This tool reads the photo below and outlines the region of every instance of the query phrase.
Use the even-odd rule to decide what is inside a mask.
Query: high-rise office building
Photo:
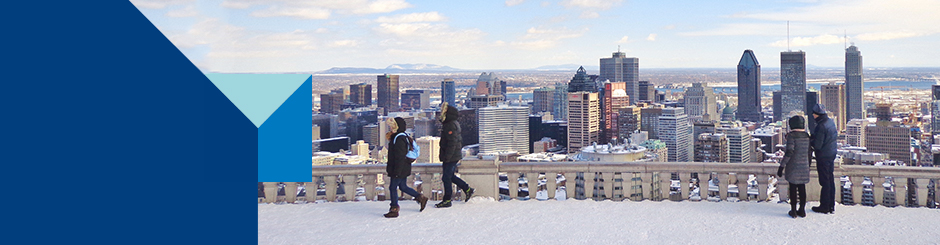
[[[718,133],[713,134],[711,133],[703,133],[696,138],[695,144],[694,161],[697,162],[720,162],[725,163],[729,162],[729,143],[728,139],[724,134]]]
[[[707,83],[693,83],[692,86],[686,89],[684,99],[685,113],[689,116],[692,121],[702,120],[709,121],[718,119],[720,116],[717,110],[717,98],[714,93],[714,89],[707,86]]]
[[[555,84],[555,88],[553,102],[553,114],[556,120],[567,121],[568,101],[567,95],[568,91],[568,87],[567,83],[560,82]]]
[[[593,76],[588,75],[586,71],[582,65],[577,71],[575,75],[568,84],[567,89],[568,93],[577,92],[597,92],[596,84],[596,80],[591,78]]]
[[[377,99],[378,107],[384,108],[384,113],[399,111],[400,96],[399,83],[399,75],[391,75],[386,74],[377,76],[377,90],[378,88]]]
[[[618,139],[625,139],[630,138],[633,133],[640,130],[641,116],[641,108],[634,106],[628,106],[618,109],[617,117],[618,133]],[[641,142],[633,142],[637,144]]]
[[[780,73],[781,83],[780,99],[781,105],[781,115],[785,116],[794,111],[804,111],[806,106],[806,96],[805,53],[801,51],[788,52],[781,52],[781,69]]]
[[[614,122],[615,110],[626,105],[622,104],[622,98],[628,98],[625,92],[625,84],[622,82],[605,82],[601,87],[599,93],[601,116],[600,124],[601,130],[601,135],[599,140],[599,144],[605,144],[611,141],[610,139],[615,138],[618,130]],[[618,96],[618,101],[617,108],[615,108],[614,97],[615,92]]]
[[[359,107],[366,107],[371,106],[372,102],[372,85],[364,83],[359,84],[353,84],[349,85],[350,91],[350,103],[356,104]]]
[[[931,125],[931,131],[934,135],[938,135],[940,132],[940,85],[932,85],[931,90],[931,102],[929,103],[930,107],[931,122],[930,127]],[[939,162],[935,164],[940,164]]]
[[[533,91],[533,102],[532,113],[547,112],[553,112],[554,97],[555,89],[543,87]]]
[[[430,95],[429,91],[423,90],[406,90],[406,92],[401,94],[401,108],[405,110],[424,109],[430,108]]]
[[[677,107],[665,108],[661,109],[662,115],[658,117],[658,121],[657,134],[660,140],[666,144],[668,151],[668,162],[686,162],[694,160],[694,153],[691,122],[688,117],[684,112],[684,108]]]
[[[853,119],[848,121],[846,125],[846,143],[849,145],[859,147],[865,147],[865,130],[869,123],[868,119]]]
[[[600,131],[599,118],[600,120],[599,101],[597,93],[587,92],[572,92],[568,93],[568,148],[568,152],[571,154],[580,152],[580,149],[598,142]]]
[[[729,161],[733,163],[748,163],[751,159],[750,153],[754,150],[751,148],[752,138],[749,131],[739,122],[724,122],[717,128],[715,132],[724,134],[728,138],[729,144]]]
[[[478,144],[479,140],[479,127],[477,113],[477,109],[459,109],[458,116],[458,122],[460,126],[463,146]]]
[[[491,106],[495,106],[500,103],[505,101],[505,97],[500,95],[474,95],[469,97],[470,102],[468,104],[468,108],[473,108],[473,109],[486,107]]]
[[[528,107],[500,105],[502,106],[487,107],[478,109],[480,128],[479,138],[480,144],[480,152],[484,154],[506,152],[515,152],[526,155],[529,151],[528,119],[529,111]]]
[[[446,102],[450,105],[456,106],[456,89],[454,80],[450,78],[446,78],[441,84],[441,88],[442,102]]]
[[[863,66],[861,53],[854,44],[846,49],[845,58],[845,111],[848,120],[855,119],[862,119],[866,118],[864,109],[863,94],[864,87],[863,76]]]
[[[497,95],[506,96],[506,82],[498,79],[493,72],[488,73],[484,72],[477,78],[477,85],[475,89],[476,95]]]
[[[629,97],[632,104],[637,102],[639,95],[639,63],[638,58],[632,57],[626,57],[624,53],[617,51],[619,52],[614,52],[610,58],[600,58],[600,72],[599,77],[600,81],[607,80],[611,82],[624,82],[626,87],[626,92]]]
[[[761,88],[760,65],[752,50],[745,50],[741,58],[737,67],[737,89],[738,95],[737,118],[742,121],[755,122],[761,122],[763,118],[761,111]]]
[[[638,81],[638,96],[637,101],[656,102],[656,92],[655,85],[648,81]]]
[[[320,94],[320,113],[337,114],[340,110],[341,106],[344,102],[343,100],[344,96],[340,93],[331,92],[327,94]]]
[[[831,82],[827,85],[821,85],[820,104],[823,104],[828,111],[828,115],[831,120],[834,120],[835,124],[839,131],[843,131],[845,128],[846,119],[845,110],[845,97],[844,84],[836,84]]]
[[[903,162],[908,164],[912,164],[911,143],[911,130],[909,126],[899,124],[898,122],[892,122],[892,117],[891,104],[887,103],[878,103],[876,106],[877,122],[873,125],[868,125],[865,130],[865,146],[869,152],[887,154],[889,159]]]
[[[415,163],[442,163],[439,157],[440,149],[440,142],[441,138],[432,136],[424,136],[422,137],[417,137],[415,140],[418,145],[419,145],[420,151],[418,159],[416,159]]]
[[[816,125],[816,121],[812,120],[812,111],[816,104],[820,102],[819,92],[813,91],[806,91],[805,94],[806,102],[804,110],[804,116],[808,118],[806,121],[806,127],[810,130],[815,129]],[[827,112],[831,111],[827,107]]]
[[[332,114],[316,114],[312,116],[312,124],[320,126],[320,138],[323,139],[335,137],[339,135],[339,124],[338,115]]]
[[[645,108],[641,108],[641,117],[640,130],[648,132],[649,136],[649,139],[658,139],[658,119],[662,114],[662,107],[658,105],[655,105],[650,107]]]

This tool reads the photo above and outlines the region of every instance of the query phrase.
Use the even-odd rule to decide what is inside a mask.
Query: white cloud
[[[130,1],[137,7],[140,8],[157,9],[161,9],[165,8],[169,6],[187,4],[195,1],[193,0],[134,0]]]
[[[401,23],[424,22],[435,22],[446,21],[447,18],[435,11],[434,12],[418,13],[405,14],[389,17],[383,16],[379,17],[374,21],[382,23]]]
[[[621,3],[623,0],[565,0],[560,3],[561,5],[570,8],[574,8],[597,9],[604,10],[609,9]]]
[[[839,36],[828,34],[824,34],[819,36],[809,37],[796,37],[791,39],[789,45],[791,47],[801,47],[817,45],[840,44],[844,42],[843,38]],[[775,47],[787,47],[787,40],[781,40],[770,44],[770,46]]]
[[[511,42],[510,44],[518,48],[531,50],[535,50],[551,48],[556,46],[564,39],[569,39],[583,36],[588,30],[587,28],[579,30],[570,30],[566,28],[559,28],[555,29],[547,28],[540,28],[532,27],[527,30],[525,35],[520,38],[516,41]]]
[[[579,18],[586,19],[590,19],[597,18],[600,16],[599,13],[592,11],[584,11],[579,17]]]
[[[359,0],[337,1],[297,1],[279,0],[275,1],[253,0],[226,0],[220,6],[228,8],[244,9],[254,6],[268,6],[268,8],[252,12],[251,15],[257,17],[292,17],[302,19],[325,19],[330,17],[333,12],[341,14],[366,14],[387,13],[406,8],[412,7],[412,5],[403,0]]]
[[[653,33],[649,34],[649,35],[646,40],[651,41],[655,41],[657,37],[657,35],[658,34]]]
[[[872,41],[888,40],[904,38],[922,36],[929,34],[910,31],[897,31],[895,32],[888,32],[866,33],[860,34],[854,37],[859,40]]]
[[[629,38],[628,36],[624,36],[616,43],[627,43]]]
[[[544,1],[540,3],[540,6],[543,7],[547,7],[551,5],[551,2],[545,1]]]
[[[506,0],[505,3],[506,6],[515,6],[524,3],[525,0]]]
[[[671,30],[676,28],[676,26],[674,25],[666,25],[668,26],[664,26],[663,29],[667,30]]]
[[[354,47],[358,46],[359,42],[355,40],[336,40],[338,41],[334,41],[331,45],[333,47]]]
[[[178,18],[183,17],[195,17],[199,15],[198,9],[197,11],[194,6],[190,5],[186,7],[179,9],[171,10],[166,13],[166,16],[170,17],[174,17]]]

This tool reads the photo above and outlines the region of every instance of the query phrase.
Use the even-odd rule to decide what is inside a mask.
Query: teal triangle
[[[312,75],[306,74],[232,74],[210,73],[206,77],[256,126],[259,127]]]

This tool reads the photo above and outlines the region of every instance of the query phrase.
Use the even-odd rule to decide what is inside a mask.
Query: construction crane
[[[871,87],[877,89],[881,89],[881,100],[884,100],[884,91],[887,87],[887,89],[898,88],[906,88],[903,86],[879,86],[875,87]],[[875,98],[872,98],[873,102],[874,102]]]

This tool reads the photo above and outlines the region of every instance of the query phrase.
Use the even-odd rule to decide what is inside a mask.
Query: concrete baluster
[[[285,192],[286,202],[289,203],[293,203],[296,201],[297,193],[297,182],[285,182]]]
[[[371,201],[375,200],[375,191],[377,183],[376,182],[377,178],[375,174],[364,174],[362,178],[363,178],[364,184],[364,191],[365,197],[367,201]],[[308,194],[309,196],[309,191]]]
[[[853,202],[857,205],[861,205],[863,192],[863,187],[862,182],[864,181],[864,177],[862,176],[849,176],[849,179],[852,184],[851,190],[852,194],[852,198]],[[837,193],[839,193],[838,190]]]
[[[918,206],[921,207],[925,207],[927,206],[928,196],[928,190],[927,188],[930,181],[930,179],[920,178],[915,180],[917,186],[916,189],[917,198]]]
[[[690,191],[691,173],[681,172],[679,173],[681,197],[680,201],[684,201],[689,199],[690,193]]]
[[[434,178],[433,180],[434,174],[432,173],[426,172],[420,174],[422,183],[421,185],[421,189],[420,193],[426,197],[429,198],[432,198]]]
[[[384,197],[385,199],[390,201],[391,195],[391,191],[398,191],[397,188],[398,187],[392,187],[390,182],[391,178],[387,175],[383,175],[384,186],[385,192],[385,196]]]
[[[539,173],[526,173],[527,185],[529,190],[529,194],[530,200],[537,200],[536,198],[538,190],[539,180]]]
[[[346,201],[354,201],[356,195],[358,184],[357,180],[358,176],[354,174],[348,174],[342,176],[342,179],[344,183],[344,189],[345,193],[344,196]]]
[[[789,183],[782,177],[778,176],[777,182],[777,186],[776,190],[778,193],[778,199],[779,201],[788,202],[789,200]],[[809,191],[807,188],[807,195]]]
[[[767,201],[769,197],[768,193],[769,177],[768,175],[759,174],[755,176],[758,184],[758,201],[761,202]]]
[[[642,199],[650,200],[654,200],[654,192],[652,188],[652,179],[653,173],[649,172],[642,172],[641,174],[640,172],[641,179],[641,183]]]
[[[701,201],[707,201],[709,190],[709,188],[710,172],[705,172],[701,173],[698,173],[699,178],[698,183],[699,184]]]
[[[576,194],[576,182],[577,172],[573,172],[569,171],[564,173],[565,179],[566,199],[574,199],[574,198]]]
[[[737,180],[736,184],[738,188],[738,199],[741,201],[748,201],[749,199],[748,190],[748,186],[747,182],[749,177],[749,175],[744,173],[736,173],[735,175]]]
[[[718,179],[719,195],[720,201],[726,201],[728,196],[728,189],[730,177],[728,173],[723,173],[719,172],[718,175]]]
[[[903,178],[895,177],[894,180],[895,188],[894,186],[895,194],[895,199],[898,205],[901,206],[906,206],[907,199],[907,195],[908,191],[907,192],[908,185],[907,178]]]
[[[661,192],[660,199],[655,201],[668,200],[672,200],[671,191],[671,183],[672,181],[671,176],[671,172],[659,172],[658,175],[659,182],[653,182],[652,185],[658,185]]]
[[[877,205],[884,205],[884,195],[885,189],[883,185],[885,181],[885,177],[872,177],[871,179],[873,184],[872,189],[873,193],[874,203]]]
[[[507,173],[508,180],[509,194],[510,199],[514,199],[518,197],[519,186],[518,177],[519,179],[519,174],[514,172],[509,172],[511,173]]]
[[[326,175],[328,176],[324,176],[324,180],[326,187],[325,186],[326,190],[325,189],[326,194],[327,202],[332,202],[336,201],[336,195],[338,186],[337,185],[337,176],[333,175]]]
[[[548,199],[551,200],[555,198],[556,190],[557,173],[552,172],[548,172],[547,174],[546,172],[546,190],[548,195]]]
[[[264,198],[266,203],[272,203],[276,202],[278,186],[278,182],[263,182],[263,185],[265,198]]]
[[[316,182],[305,182],[304,185],[305,190],[306,194],[305,193],[305,198],[307,202],[315,202],[317,197],[317,194],[319,186]],[[314,177],[314,180],[316,180],[316,177]]]

